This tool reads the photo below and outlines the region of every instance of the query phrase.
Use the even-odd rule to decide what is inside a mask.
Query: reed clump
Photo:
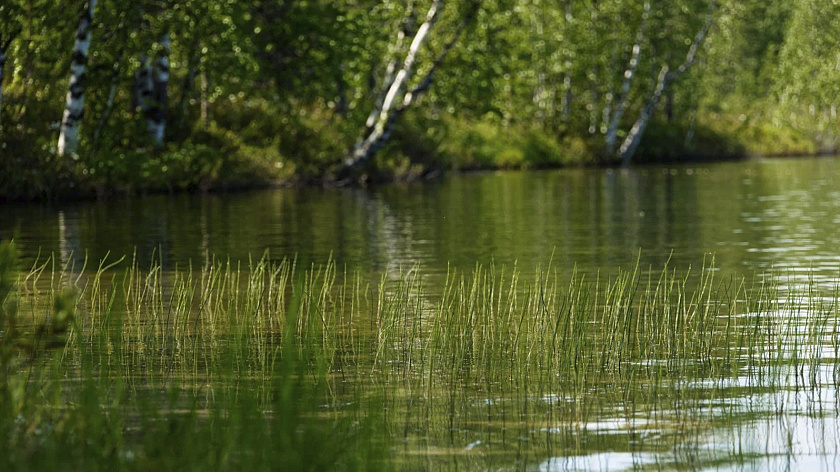
[[[327,305],[315,288],[335,274],[313,270],[304,277],[289,278],[291,266],[260,264],[245,272],[220,263],[194,277],[189,272],[163,273],[157,265],[145,271],[130,263],[123,271],[105,262],[90,273],[50,269],[50,260],[22,273],[14,273],[11,244],[0,248],[0,290],[4,324],[0,330],[0,347],[4,352],[0,390],[0,470],[378,470],[388,465],[386,444],[377,428],[380,408],[375,397],[340,406],[329,402],[334,338],[322,334],[332,315],[321,310]],[[66,326],[60,343],[41,334],[57,336],[56,321],[67,306]],[[72,291],[53,292],[62,284],[74,286]],[[51,310],[44,301],[57,300]]]
[[[265,258],[243,266],[223,261],[199,269],[165,270],[157,264],[141,269],[135,261],[103,262],[94,270],[48,269],[48,262],[18,274],[2,261],[6,313],[16,311],[14,329],[2,324],[2,352],[10,352],[11,339],[29,339],[44,328],[43,308],[53,299],[52,321],[61,309],[69,313],[64,331],[53,326],[51,336],[62,334],[63,343],[34,344],[28,361],[7,361],[22,354],[4,354],[2,389],[22,388],[29,420],[39,434],[16,426],[4,444],[27,443],[30,452],[82,440],[98,449],[87,456],[119,467],[228,468],[286,461],[287,470],[316,470],[327,462],[348,470],[395,468],[389,447],[402,443],[409,462],[417,451],[463,451],[482,443],[521,456],[523,440],[535,455],[558,450],[572,455],[590,448],[679,451],[695,458],[711,434],[748,419],[779,413],[778,393],[836,390],[838,383],[837,293],[818,294],[814,286],[800,294],[785,292],[772,283],[718,280],[711,260],[698,270],[620,271],[609,277],[557,274],[549,268],[528,275],[491,266],[463,274],[451,270],[443,285],[427,291],[422,271],[416,267],[369,284],[362,275],[339,271],[335,263],[301,268],[294,259],[274,263]],[[17,451],[9,456],[13,462],[55,456]],[[174,458],[164,450],[174,441],[189,451]],[[2,409],[3,421],[13,422],[13,412]],[[744,457],[729,450],[726,461]],[[606,424],[612,435],[599,434]]]

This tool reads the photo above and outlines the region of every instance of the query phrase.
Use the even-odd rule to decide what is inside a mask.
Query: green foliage
[[[691,127],[681,123],[668,123],[662,119],[651,122],[639,149],[640,162],[677,162],[681,160],[695,161],[734,158],[744,156],[746,149],[739,136],[733,136],[733,131],[716,128],[701,123]]]
[[[782,103],[790,101],[810,106],[833,103],[840,88],[837,84],[840,75],[834,66],[840,54],[835,41],[830,38],[840,35],[840,5],[830,0],[804,0],[796,4],[788,33],[787,39],[780,53],[780,67],[777,81]]]
[[[777,126],[767,123],[762,123],[748,127],[738,134],[749,155],[774,156],[809,155],[819,152],[819,146],[805,134],[795,129]]]
[[[580,137],[568,136],[558,139],[539,129],[525,126],[502,127],[491,120],[483,120],[475,122],[450,121],[446,136],[441,145],[441,153],[445,156],[443,160],[450,163],[453,168],[460,169],[515,168],[522,169],[580,165],[595,162],[597,155],[590,143]]]
[[[165,149],[143,148],[128,152],[114,153],[100,153],[92,156],[87,164],[92,169],[91,184],[101,189],[111,188],[122,191],[203,190],[241,187],[272,183],[280,175],[282,160],[277,151],[277,146],[268,141],[264,146],[249,146],[243,143],[241,136],[233,131],[221,128],[212,122],[209,127],[198,129],[192,133],[189,139],[180,143],[170,143]]]
[[[100,0],[95,16],[86,82],[80,159],[59,161],[52,155],[64,102],[74,33],[83,1],[66,6],[42,0],[13,0],[0,7],[0,39],[9,38],[0,114],[1,198],[57,198],[71,194],[218,188],[257,185],[283,180],[321,181],[337,174],[350,147],[357,140],[378,97],[388,66],[402,64],[412,37],[431,3],[427,0],[416,2],[263,0],[248,2],[212,1],[179,3]],[[387,145],[365,172],[375,179],[418,176],[436,168],[543,167],[606,162],[604,139],[621,102],[624,108],[616,136],[625,137],[653,91],[659,69],[679,67],[709,11],[709,0],[651,1],[648,20],[642,21],[645,2],[638,0],[566,1],[484,0],[472,22],[457,30],[475,3],[459,0],[447,4],[420,54],[409,88],[414,87],[459,30],[460,36],[433,74],[429,88],[403,113]],[[837,72],[833,69],[838,8],[831,0],[803,1],[717,0],[712,31],[699,51],[697,64],[671,86],[654,112],[654,122],[639,152],[641,161],[773,151],[795,153],[833,149],[837,142]],[[165,149],[152,149],[144,115],[135,108],[134,77],[143,59],[162,51],[157,41],[167,32],[171,40]],[[751,124],[749,133],[733,122],[713,123],[715,116],[747,116],[750,123],[772,123],[772,127]],[[635,45],[639,51],[635,74],[622,90]],[[689,146],[680,146],[690,128],[697,128]],[[407,24],[402,44],[396,38]]]
[[[349,146],[348,142],[342,133],[341,124],[333,121],[333,114],[328,110],[316,108],[306,108],[292,115],[284,116],[281,120],[282,125],[278,136],[280,153],[293,167],[293,171],[300,179],[307,181],[321,177],[337,165]]]

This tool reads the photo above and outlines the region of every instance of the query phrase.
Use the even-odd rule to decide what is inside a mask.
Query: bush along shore
[[[224,123],[225,128],[215,123],[194,132],[185,141],[167,144],[164,148],[146,147],[129,150],[92,150],[74,159],[61,158],[42,146],[34,151],[31,144],[5,142],[0,172],[5,177],[0,184],[0,201],[83,199],[155,193],[221,191],[295,185],[338,185],[423,179],[454,171],[509,169],[544,169],[570,167],[614,166],[619,164],[605,156],[601,137],[582,133],[550,134],[541,129],[524,126],[503,126],[490,120],[432,120],[409,117],[395,129],[392,140],[370,163],[350,180],[337,178],[344,149],[341,144],[343,138],[328,126],[309,121],[281,131],[280,119],[266,112],[250,110],[248,117],[230,118],[247,124]],[[653,122],[641,144],[636,162],[641,164],[703,162],[738,159],[754,156],[796,156],[832,152],[803,134],[779,128],[748,125],[727,127],[722,123],[689,127],[661,122]],[[252,127],[266,127],[281,137],[274,139],[254,137]]]
[[[655,459],[659,467],[741,465],[764,459],[791,457],[795,449],[774,450],[773,441],[741,442],[759,423],[806,412],[810,422],[830,421],[836,405],[820,401],[838,389],[838,293],[819,293],[818,287],[803,287],[801,296],[768,283],[751,286],[739,281],[717,281],[711,264],[701,270],[619,271],[613,276],[589,280],[575,274],[561,278],[548,268],[527,275],[487,266],[466,274],[450,273],[442,286],[428,292],[419,269],[385,275],[377,282],[339,270],[335,265],[300,267],[293,262],[254,262],[246,267],[220,262],[197,270],[169,271],[118,260],[91,268],[60,268],[50,259],[21,272],[14,269],[13,247],[5,243],[0,254],[0,466],[5,470],[319,470],[395,470],[464,466],[518,469],[557,457],[580,458],[599,453],[627,453]],[[821,443],[807,445],[809,453],[833,454],[837,444]]]
[[[677,0],[665,3],[616,0],[597,2],[570,0],[560,4],[478,1],[359,2],[258,0],[246,3],[211,0],[198,4],[144,4],[127,10],[117,0],[90,0],[34,7],[21,0],[8,0],[0,11],[0,200],[56,199],[159,192],[216,190],[302,183],[338,185],[424,178],[448,170],[527,168],[674,162],[834,152],[838,143],[837,71],[824,65],[837,51],[832,38],[840,7],[830,0],[721,2],[717,0]]]

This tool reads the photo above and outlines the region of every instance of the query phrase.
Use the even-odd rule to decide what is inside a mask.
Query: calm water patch
[[[651,357],[612,366],[633,371],[625,385],[595,382],[556,392],[503,379],[497,384],[464,383],[456,376],[441,392],[451,388],[449,408],[459,407],[457,424],[444,406],[430,401],[421,409],[412,394],[436,371],[400,379],[393,388],[394,405],[406,405],[387,414],[398,426],[408,465],[465,470],[634,470],[638,469],[777,470],[838,467],[838,357],[840,342],[834,295],[840,278],[840,191],[834,188],[840,173],[840,161],[833,159],[759,160],[679,168],[652,167],[624,170],[575,170],[454,175],[437,182],[362,189],[286,189],[226,195],[154,196],[116,201],[56,205],[7,205],[0,208],[0,238],[15,237],[24,266],[53,253],[59,262],[77,267],[127,255],[142,267],[159,260],[164,278],[177,269],[207,267],[212,260],[225,259],[245,265],[267,253],[271,259],[296,258],[304,267],[334,261],[339,270],[400,282],[411,268],[419,265],[424,293],[437,296],[452,271],[469,274],[476,266],[518,268],[526,280],[549,267],[563,279],[576,272],[591,279],[638,267],[657,276],[666,262],[681,271],[713,264],[719,280],[743,277],[776,283],[784,309],[733,314],[731,321],[747,325],[763,316],[771,321],[754,324],[767,330],[731,338],[711,322],[710,340],[763,339],[768,345],[698,346],[709,358],[683,360],[678,373],[669,367],[675,359]],[[408,354],[425,334],[409,317],[428,324],[429,311],[420,310],[397,320],[418,337],[407,341],[397,328],[387,334]],[[747,369],[711,379],[703,375],[712,363],[723,372],[740,357],[757,362],[761,377]],[[785,293],[806,286],[829,293],[805,293],[785,301]],[[580,404],[589,397],[593,410],[578,421],[563,412],[590,412]],[[764,351],[785,356],[765,359],[772,368],[761,370]],[[605,360],[609,342],[601,350],[584,354]],[[586,336],[610,338],[612,334],[596,330]],[[478,356],[471,344],[456,352]],[[598,380],[598,367],[590,362],[587,367]],[[412,291],[405,306],[415,307]],[[503,356],[486,365],[503,364]]]
[[[243,261],[269,253],[274,260],[292,256],[307,263],[323,263],[332,258],[342,267],[374,275],[420,264],[426,274],[445,274],[449,269],[470,270],[477,264],[518,267],[525,272],[550,264],[561,273],[576,268],[583,273],[632,268],[639,256],[642,268],[652,267],[656,273],[669,258],[675,267],[699,266],[712,255],[721,273],[750,276],[773,269],[787,284],[812,279],[822,285],[832,285],[840,273],[840,191],[834,183],[840,178],[840,162],[835,159],[758,160],[681,168],[653,167],[624,170],[573,170],[455,175],[433,183],[385,186],[372,189],[283,189],[243,194],[156,196],[116,201],[51,206],[35,205],[5,205],[0,208],[0,238],[17,234],[18,248],[26,261],[51,252],[80,266],[85,257],[95,262],[107,256],[135,254],[141,266],[160,258],[165,269],[205,264],[213,256]]]

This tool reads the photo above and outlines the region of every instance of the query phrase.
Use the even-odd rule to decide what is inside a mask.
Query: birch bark
[[[63,156],[77,152],[79,139],[78,134],[84,107],[84,79],[91,38],[90,29],[97,0],[88,0],[78,26],[75,39],[72,57],[70,82],[57,146],[58,154]]]
[[[152,69],[149,58],[145,53],[139,59],[140,66],[134,71],[133,95],[132,106],[135,111],[139,110],[144,118],[147,116],[151,101],[153,92]]]
[[[672,71],[667,64],[662,67],[658,76],[655,88],[630,131],[629,131],[618,152],[619,158],[623,166],[628,165],[636,151],[649,121],[663,95],[672,83],[688,71],[696,61],[696,53],[704,41],[707,34],[713,23],[716,0],[711,0],[709,7],[709,13],[703,26],[696,35],[687,53],[685,60],[677,69]]]
[[[643,14],[632,50],[631,58],[628,67],[625,71],[618,101],[615,105],[615,110],[609,122],[605,139],[606,150],[609,156],[614,154],[617,141],[617,134],[621,119],[626,108],[629,92],[639,64],[642,43],[645,37],[645,31],[650,11],[650,1],[645,1]]]
[[[156,59],[153,68],[151,80],[152,80],[152,93],[151,102],[146,115],[147,119],[147,125],[150,136],[154,145],[157,147],[163,146],[166,121],[166,112],[169,77],[169,55],[171,44],[169,35],[167,32],[160,40]]]
[[[413,93],[404,94],[407,83],[412,77],[420,49],[428,39],[428,35],[438,19],[438,15],[443,7],[443,0],[435,0],[428,11],[424,23],[419,27],[412,40],[401,69],[396,74],[389,85],[386,80],[384,85],[387,89],[378,114],[371,125],[368,125],[365,133],[359,141],[355,144],[351,153],[344,159],[344,173],[352,172],[370,159],[381,147],[390,135],[397,118],[402,111],[402,107],[397,107],[396,103],[400,95],[406,94],[403,101],[405,105],[411,104]]]
[[[155,60],[151,63],[147,56],[142,56],[140,66],[135,73],[134,108],[139,108],[146,120],[148,133],[153,145],[159,147],[163,145],[165,130],[169,75],[169,60],[170,42],[168,33],[161,38]]]
[[[414,15],[414,3],[412,0],[407,7],[407,15],[403,22],[399,31],[395,42],[390,49],[391,59],[386,67],[382,85],[376,100],[375,105],[366,122],[366,133],[370,132],[376,123],[378,117],[381,113],[383,104],[387,94],[395,79],[397,66],[399,62],[397,58],[402,51],[404,46],[405,38],[411,35],[415,20]]]
[[[434,26],[443,7],[443,0],[435,0],[428,11],[423,24],[419,27],[414,35],[401,68],[395,75],[393,80],[388,87],[378,113],[372,126],[367,126],[362,136],[348,153],[343,162],[343,166],[339,173],[339,181],[344,181],[375,155],[387,141],[400,115],[412,104],[414,100],[431,86],[436,72],[465,29],[475,17],[481,4],[480,0],[472,1],[471,7],[463,17],[452,36],[439,53],[423,77],[415,83],[418,84],[409,90],[408,85],[413,76],[419,52],[428,39],[428,35]]]

